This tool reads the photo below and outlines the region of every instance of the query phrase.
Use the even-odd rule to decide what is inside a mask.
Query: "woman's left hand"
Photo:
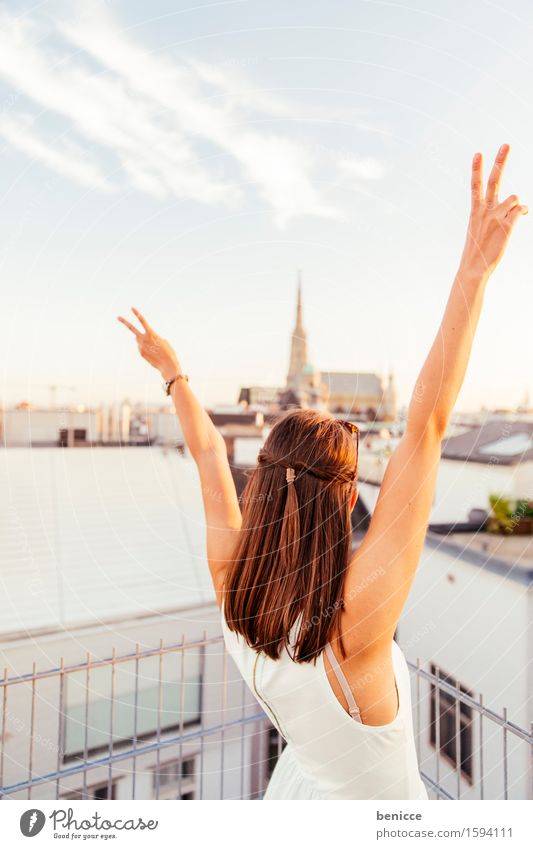
[[[144,329],[143,333],[120,315],[117,319],[126,326],[135,336],[140,354],[150,365],[159,370],[164,380],[169,380],[181,371],[178,359],[170,343],[158,335],[150,326],[144,317],[137,309],[132,307],[132,310]]]

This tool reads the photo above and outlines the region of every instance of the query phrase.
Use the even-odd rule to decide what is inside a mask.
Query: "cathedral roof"
[[[331,394],[336,395],[370,396],[381,397],[383,393],[381,378],[378,374],[366,372],[321,372],[320,376],[322,384],[325,384]]]

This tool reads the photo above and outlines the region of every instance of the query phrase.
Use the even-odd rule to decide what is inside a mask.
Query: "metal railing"
[[[415,684],[414,713],[415,736],[421,775],[430,793],[435,799],[533,799],[533,722],[527,731],[508,719],[506,707],[501,714],[485,706],[482,694],[477,698],[463,687],[451,684],[448,677],[436,665],[433,671],[424,670],[418,659],[416,664],[407,662]],[[426,722],[421,719],[425,712]]]
[[[134,653],[102,658],[87,657],[83,662],[68,665],[62,657],[59,667],[38,672],[34,663],[30,673],[9,676],[7,668],[0,682],[0,798],[125,798],[232,799],[261,798],[283,743],[253,698],[226,653],[221,635],[199,639],[143,650],[137,645]],[[414,728],[421,774],[431,797],[439,799],[470,798],[533,798],[533,734],[491,710],[463,688],[454,685],[438,668],[427,670],[409,662],[414,684]]]
[[[0,683],[0,797],[5,798],[36,798],[258,798],[262,793],[268,779],[268,737],[270,724],[234,668],[228,677],[229,664],[221,636],[191,640],[141,651],[139,645],[133,653],[102,658],[87,657],[85,661],[68,665],[62,657],[59,667],[38,672],[34,664],[30,673],[9,676],[7,668]]]

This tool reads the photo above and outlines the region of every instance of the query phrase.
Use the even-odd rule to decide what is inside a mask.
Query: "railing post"
[[[64,657],[62,656],[60,660],[59,702],[57,752],[56,767],[58,775],[56,783],[56,789],[55,798],[60,799],[60,781],[59,776],[62,759],[65,729],[64,714],[65,707],[64,690],[65,677],[64,670]]]
[[[456,698],[455,703],[455,743],[456,765],[456,789],[457,799],[460,799],[461,795],[461,772],[462,768],[461,749],[461,701]]]
[[[113,744],[115,705],[115,679],[116,671],[115,667],[116,653],[116,649],[114,646],[112,650],[111,671],[111,684],[110,707],[109,749],[108,782],[107,793],[108,791],[108,799],[112,799],[112,790],[113,786],[112,777],[112,773],[113,767],[111,758],[113,754]]]
[[[245,747],[245,732],[246,698],[246,684],[244,678],[242,678],[241,685],[241,717],[242,723],[241,727],[240,750],[240,799],[244,800],[244,769]]]
[[[0,757],[0,799],[2,799],[4,795],[2,792],[4,785],[4,764],[5,752],[6,730],[7,704],[7,686],[8,688],[7,680],[8,670],[6,666],[4,669],[2,709],[2,731]]]
[[[503,716],[505,724],[503,727],[503,747],[504,769],[504,799],[507,800],[508,798],[508,752],[507,729],[507,708],[503,708]]]
[[[135,660],[135,679],[134,702],[134,719],[133,742],[133,751],[132,794],[132,799],[135,800],[136,786],[136,755],[137,743],[138,721],[138,700],[139,688],[138,684],[139,674],[139,658],[140,646],[137,641],[135,648],[136,657]]]
[[[436,688],[435,707],[435,737],[436,759],[436,782],[437,786],[440,786],[440,670],[438,666],[435,666],[435,677],[436,679],[435,684]]]
[[[180,730],[179,757],[178,793],[179,798],[181,799],[182,791],[183,759],[183,743],[182,741],[183,735],[185,704],[185,635],[182,635],[181,664],[180,673],[181,677],[180,686],[180,721],[179,726]]]
[[[420,752],[421,720],[420,694],[421,686],[420,687],[421,678],[420,674],[421,662],[419,657],[417,657],[416,666],[416,743],[417,759],[420,763]]]
[[[205,705],[206,682],[205,679],[207,642],[207,631],[203,630],[203,641],[201,649],[200,669],[201,702],[200,725],[200,794],[200,800],[203,800],[203,785],[204,763],[204,737],[205,731],[203,706]]]
[[[480,778],[480,799],[484,800],[484,767],[483,746],[484,742],[483,735],[483,696],[480,692],[479,699],[480,706],[479,719],[479,756]]]
[[[36,687],[36,664],[34,661],[32,668],[32,683],[31,706],[30,731],[29,754],[29,781],[32,782],[33,774],[33,752],[35,728],[35,709]],[[27,798],[31,800],[32,784],[28,784]]]
[[[158,696],[157,719],[156,739],[157,741],[156,764],[155,789],[156,789],[156,799],[159,799],[160,791],[160,758],[161,736],[161,722],[162,700],[162,685],[163,663],[163,639],[160,637],[159,648],[158,681]]]
[[[529,798],[533,800],[533,742],[530,746],[530,785]],[[530,726],[530,734],[533,739],[533,721]]]
[[[224,756],[225,738],[224,727],[227,703],[227,663],[228,655],[225,647],[223,644],[223,682],[221,714],[221,723],[222,727],[220,740],[221,744],[220,761],[221,785],[221,799],[224,799],[224,775],[225,761]]]
[[[84,740],[84,764],[87,765],[88,761],[88,741],[89,719],[90,688],[91,652],[87,652],[86,668],[85,695],[85,717]],[[83,780],[82,799],[87,799],[87,768],[84,768],[83,773]]]

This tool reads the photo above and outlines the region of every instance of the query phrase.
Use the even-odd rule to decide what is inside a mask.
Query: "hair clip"
[[[294,468],[290,467],[287,467],[286,472],[286,479],[287,483],[292,482],[294,482],[295,478],[295,472]]]

